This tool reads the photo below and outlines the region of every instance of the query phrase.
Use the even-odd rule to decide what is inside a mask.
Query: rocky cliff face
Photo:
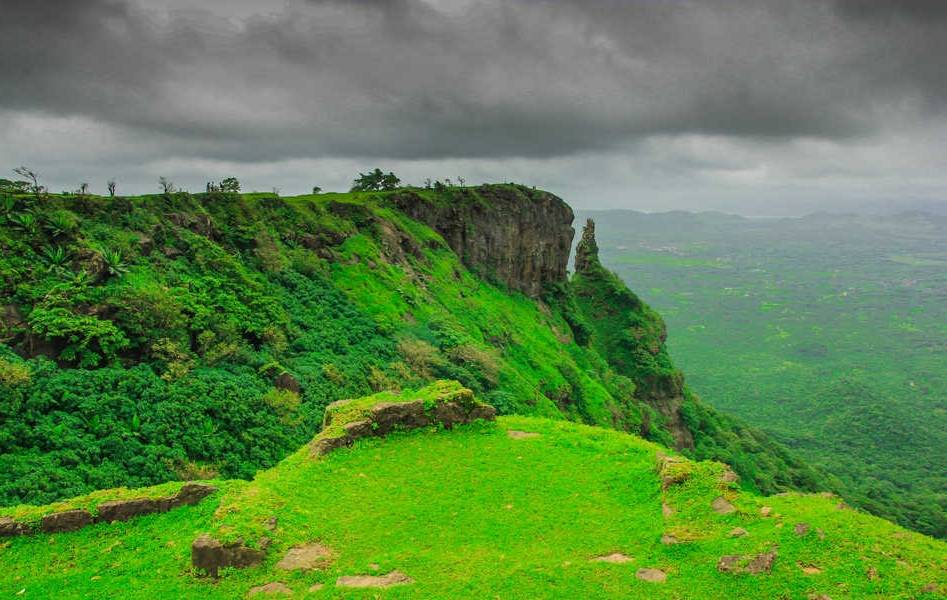
[[[588,219],[576,249],[573,288],[594,332],[592,343],[618,372],[631,378],[636,386],[635,396],[659,412],[663,417],[677,449],[694,448],[694,439],[683,418],[681,410],[684,399],[684,376],[674,368],[666,349],[666,328],[662,318],[643,302],[616,276],[603,267],[599,261],[594,222]]]
[[[563,200],[549,193],[512,185],[486,185],[474,188],[457,189],[449,202],[431,201],[416,193],[408,192],[396,195],[393,200],[397,207],[413,219],[426,223],[441,234],[466,265],[483,276],[537,298],[547,283],[566,281],[567,266],[572,240],[575,232],[571,225],[574,217],[572,210]]]

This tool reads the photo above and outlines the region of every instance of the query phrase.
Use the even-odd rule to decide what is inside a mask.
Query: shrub
[[[284,424],[295,424],[299,422],[300,395],[293,390],[274,388],[266,393],[263,397],[264,403],[269,407],[274,410]]]
[[[0,357],[0,385],[10,388],[29,384],[31,379],[31,372],[28,365],[20,362],[13,362]]]

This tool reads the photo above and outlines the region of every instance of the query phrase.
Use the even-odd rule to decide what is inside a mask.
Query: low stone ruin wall
[[[217,490],[214,486],[198,483],[187,483],[173,496],[154,498],[138,498],[103,502],[97,506],[95,514],[85,509],[73,509],[54,513],[44,516],[37,525],[17,521],[8,517],[0,517],[0,536],[8,536],[28,535],[38,533],[55,533],[75,531],[95,523],[105,522],[126,521],[131,518],[147,514],[162,513],[181,506],[194,505]]]

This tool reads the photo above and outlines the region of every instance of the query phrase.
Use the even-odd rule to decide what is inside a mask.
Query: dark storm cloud
[[[166,10],[160,2],[0,0],[0,74],[5,82],[0,109],[87,118],[172,143],[177,154],[232,160],[272,160],[294,157],[549,157],[604,150],[656,136],[702,134],[776,140],[815,138],[842,140],[873,134],[916,113],[939,113],[945,109],[947,36],[942,2],[811,2],[562,0],[426,2],[422,0],[295,0],[244,19],[225,19],[228,2],[192,3],[197,10]]]

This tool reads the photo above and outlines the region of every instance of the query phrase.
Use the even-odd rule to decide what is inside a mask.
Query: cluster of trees
[[[377,191],[388,191],[396,189],[399,185],[401,181],[393,172],[384,173],[381,169],[377,168],[367,173],[359,173],[358,177],[354,180],[351,192]]]
[[[391,171],[385,173],[378,167],[366,173],[359,173],[351,188],[351,192],[380,191],[391,191],[397,189],[402,183],[400,178]],[[15,194],[33,193],[40,195],[46,193],[46,187],[39,183],[39,174],[25,167],[19,167],[13,171],[23,179],[12,180],[0,178],[0,192]],[[241,185],[237,177],[228,177],[218,181],[208,181],[204,187],[207,193],[240,193]],[[442,180],[433,180],[428,178],[424,180],[424,188],[442,191],[455,187],[454,181],[449,178]],[[162,176],[157,180],[162,193],[167,195],[182,191],[171,179]],[[76,190],[62,193],[84,196],[89,194],[90,184],[83,181]],[[115,197],[117,186],[115,179],[110,179],[106,185],[109,196]],[[457,176],[456,185],[462,187],[466,184],[464,177]],[[319,186],[313,186],[312,193],[317,195],[324,190]],[[279,188],[273,188],[273,193],[279,196]]]

